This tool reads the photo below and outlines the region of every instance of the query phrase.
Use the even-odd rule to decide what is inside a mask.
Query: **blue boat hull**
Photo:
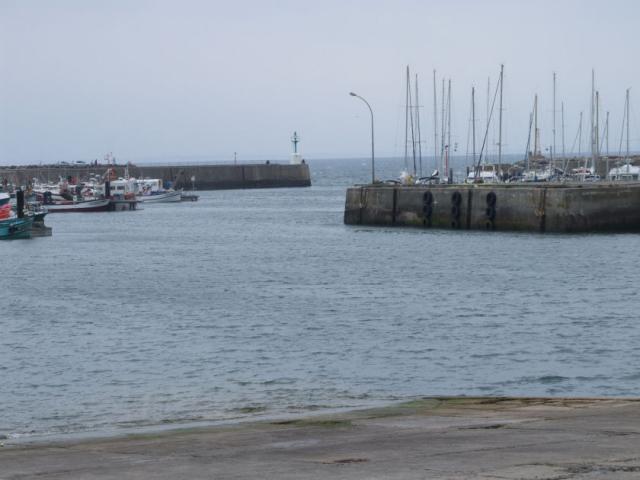
[[[14,219],[4,220],[0,221],[0,240],[9,239],[20,239],[31,238],[31,232],[33,223],[33,219],[29,218],[16,218]]]

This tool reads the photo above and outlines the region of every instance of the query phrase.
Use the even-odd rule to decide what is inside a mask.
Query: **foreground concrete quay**
[[[7,444],[0,451],[0,479],[6,479],[286,479],[577,479],[640,479],[640,399],[429,398],[392,407],[295,420],[266,422],[68,443],[23,446]]]
[[[441,228],[467,230],[490,230],[568,233],[597,232],[619,232],[640,231],[640,182],[619,182],[615,183],[597,182],[598,183],[478,184],[427,185],[404,186],[380,184],[349,187],[346,196],[344,222],[349,225],[409,226],[423,228]]]

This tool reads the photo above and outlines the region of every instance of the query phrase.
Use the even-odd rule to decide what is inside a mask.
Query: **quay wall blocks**
[[[311,185],[310,173],[308,164],[295,165],[270,163],[272,164],[223,165],[185,165],[163,166],[129,166],[129,174],[135,177],[160,178],[164,181],[174,182],[175,188],[192,189],[191,177],[195,177],[193,184],[197,190],[205,190],[245,188],[305,187]],[[36,178],[42,181],[57,181],[59,177],[75,177],[82,180],[88,178],[91,174],[104,175],[109,167],[104,165],[97,166],[41,167],[6,168],[0,168],[0,179],[6,178],[9,182],[19,185],[25,185],[29,180]],[[119,177],[124,176],[125,166],[114,166],[115,174]]]
[[[384,185],[350,187],[347,191],[344,218],[345,225],[367,225],[410,226],[426,228],[436,228],[570,233],[608,231],[640,231],[640,182],[627,184],[505,185],[388,186]]]

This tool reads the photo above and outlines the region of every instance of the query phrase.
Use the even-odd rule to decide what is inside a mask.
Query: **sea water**
[[[345,187],[370,176],[368,161],[312,161],[313,188],[199,192],[199,202],[148,205],[136,212],[49,215],[45,222],[53,228],[53,237],[0,243],[0,436],[17,438],[85,433],[114,433],[173,425],[189,425],[362,407],[431,395],[640,396],[640,334],[637,254],[640,236],[634,234],[560,235],[359,227],[343,225]],[[393,176],[401,169],[395,164],[380,162],[381,175]]]

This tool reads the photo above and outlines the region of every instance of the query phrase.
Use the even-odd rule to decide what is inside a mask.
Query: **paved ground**
[[[423,400],[387,408],[283,422],[265,423],[88,441],[75,443],[23,446],[6,445],[0,449],[0,479],[251,479],[522,479],[640,479],[640,400],[449,398]]]

